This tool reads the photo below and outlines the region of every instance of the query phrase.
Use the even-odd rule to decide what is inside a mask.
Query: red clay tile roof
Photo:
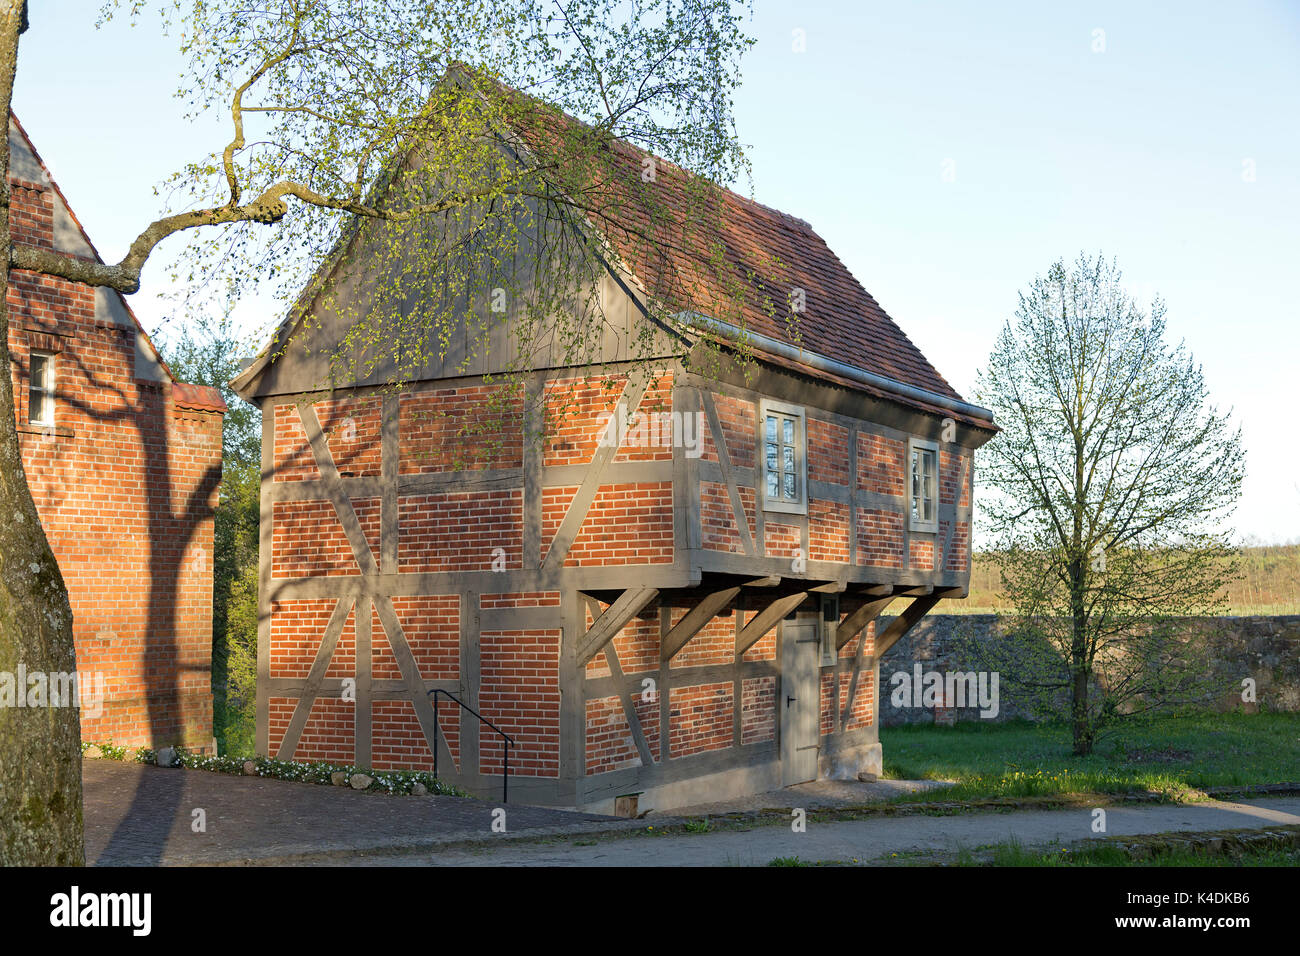
[[[228,408],[218,388],[211,386],[198,385],[173,382],[171,388],[172,401],[175,406],[192,410],[226,412]]]
[[[589,218],[655,299],[748,329],[893,380],[958,400],[962,399],[807,222],[693,176],[627,142],[617,139],[603,146],[595,164],[606,178],[592,189]],[[511,106],[511,123],[527,145],[538,146],[542,129],[564,128],[563,136],[583,135],[590,127],[530,97],[505,91]],[[791,296],[801,289],[805,307],[792,327],[788,324]],[[688,231],[668,220],[675,211],[699,221],[699,227]],[[704,203],[697,195],[716,198],[716,211],[699,218]],[[642,173],[648,159],[654,162],[654,182],[644,183]]]

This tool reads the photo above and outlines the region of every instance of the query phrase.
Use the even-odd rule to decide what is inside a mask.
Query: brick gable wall
[[[138,329],[96,311],[97,292],[86,285],[14,270],[7,290],[8,338],[23,465],[41,521],[69,591],[79,672],[104,675],[105,702],[98,717],[82,708],[82,739],[133,746],[178,744],[209,749],[212,739],[211,659],[213,523],[221,466],[221,412],[183,407],[174,400],[170,382],[136,378]],[[13,236],[16,241],[53,249],[55,214],[68,215],[53,184],[11,179]],[[56,391],[54,428],[29,425],[28,393],[32,351],[54,354]]]

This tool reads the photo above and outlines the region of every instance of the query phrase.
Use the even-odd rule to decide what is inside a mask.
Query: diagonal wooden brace
[[[637,614],[658,596],[658,590],[653,588],[626,589],[593,624],[580,641],[576,653],[576,662],[579,667],[583,666],[611,640]]]
[[[873,657],[877,662],[902,637],[930,610],[942,599],[941,595],[933,594],[915,598],[907,608],[876,639]]]
[[[741,587],[732,587],[707,595],[678,622],[663,639],[662,652],[662,660],[668,661],[681,651],[690,640],[697,635],[712,618],[730,604],[740,592]]]
[[[808,596],[807,591],[801,591],[774,600],[754,617],[741,631],[736,639],[736,657],[740,658],[774,626],[802,603]]]
[[[881,612],[895,599],[891,596],[867,602],[843,620],[836,629],[836,650],[841,649],[878,617]]]

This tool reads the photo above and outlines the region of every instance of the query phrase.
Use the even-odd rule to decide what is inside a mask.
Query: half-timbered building
[[[485,445],[471,426],[512,357],[507,336],[477,355],[455,339],[419,373],[394,382],[381,364],[325,391],[328,346],[344,335],[336,317],[312,299],[233,385],[264,412],[257,748],[274,757],[429,770],[476,793],[500,794],[507,747],[511,800],[610,810],[618,797],[638,793],[640,808],[661,808],[881,769],[878,715],[881,654],[940,600],[964,597],[970,574],[973,452],[995,432],[989,413],[963,401],[806,222],[720,189],[719,242],[737,275],[779,260],[772,286],[802,293],[798,334],[768,310],[744,304],[739,322],[691,313],[660,330],[654,355],[631,361],[626,343],[648,319],[643,291],[657,280],[627,263],[647,261],[613,237],[600,295],[610,334],[596,369],[541,352],[518,399],[516,431]],[[336,287],[364,296],[346,252],[328,264]],[[535,442],[523,422],[556,422]]]

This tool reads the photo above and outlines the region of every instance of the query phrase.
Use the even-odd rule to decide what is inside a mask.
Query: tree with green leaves
[[[184,0],[160,5],[163,28],[177,37],[190,65],[180,96],[192,112],[229,115],[229,137],[176,173],[163,190],[170,204],[152,219],[141,199],[142,228],[119,263],[101,263],[15,242],[10,234],[7,189],[0,207],[0,279],[17,269],[135,293],[146,265],[166,242],[177,249],[175,279],[187,290],[215,290],[232,302],[251,289],[273,289],[291,309],[322,292],[307,281],[333,253],[366,257],[374,284],[365,313],[339,316],[350,328],[324,379],[354,380],[378,355],[400,374],[447,350],[449,338],[468,322],[471,349],[488,347],[498,312],[481,304],[499,289],[514,302],[519,362],[504,375],[526,373],[531,344],[546,338],[580,366],[604,322],[595,286],[601,273],[602,233],[623,229],[646,259],[697,246],[718,211],[713,183],[731,184],[745,169],[730,110],[741,56],[751,41],[742,30],[745,3],[732,0],[465,0]],[[15,426],[13,382],[0,379],[0,669],[74,670],[75,653],[68,596],[27,488]],[[83,860],[78,722],[74,710],[49,708],[0,712],[0,864],[73,863]],[[9,105],[28,13],[24,0],[0,0],[0,98]],[[650,315],[691,307],[696,281],[664,273],[675,287],[643,290]],[[144,16],[145,0],[109,1],[104,16]],[[727,320],[727,303],[696,303],[699,312]],[[683,185],[669,196],[656,185],[661,173]],[[39,19],[48,8],[34,8],[32,29],[56,27]],[[627,143],[663,158],[658,170]],[[428,224],[418,244],[410,238],[415,224]],[[0,297],[0,334],[8,322]]]
[[[1098,735],[1120,719],[1205,701],[1214,689],[1194,638],[1180,619],[1222,612],[1233,550],[1226,522],[1240,494],[1244,466],[1240,432],[1209,400],[1204,375],[1183,346],[1168,343],[1162,301],[1144,309],[1124,291],[1116,264],[1083,255],[1071,266],[1060,260],[1022,292],[1014,322],[1007,322],[977,383],[977,401],[992,410],[1002,431],[982,452],[980,473],[982,522],[1015,613],[1001,640],[989,645],[984,662],[1024,691],[1042,715],[1059,716],[1067,707],[1075,754],[1090,754]]]
[[[224,744],[224,752],[251,755],[254,741],[257,632],[257,578],[261,467],[261,410],[239,398],[228,385],[241,369],[239,357],[247,353],[246,343],[228,313],[212,317],[202,316],[182,326],[170,326],[154,340],[172,372],[182,381],[219,388],[228,409],[223,419],[222,476],[213,529],[212,660],[213,728],[215,738]]]

